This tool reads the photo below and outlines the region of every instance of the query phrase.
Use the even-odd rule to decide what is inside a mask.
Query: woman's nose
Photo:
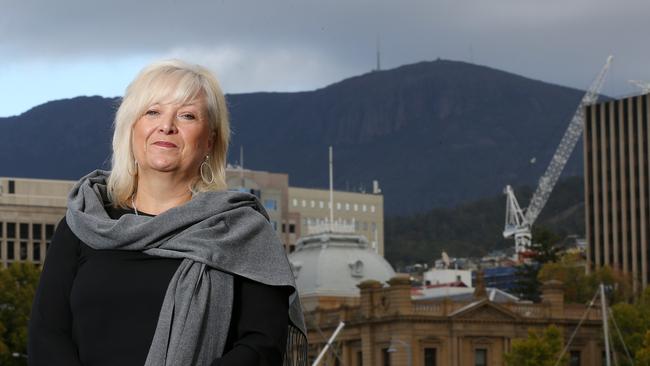
[[[175,117],[174,115],[170,115],[163,118],[161,119],[161,123],[159,127],[159,131],[165,134],[175,133],[176,129],[175,121]]]

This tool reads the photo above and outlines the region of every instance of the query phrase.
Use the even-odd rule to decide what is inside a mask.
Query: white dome
[[[385,282],[396,275],[389,263],[369,247],[368,239],[360,235],[328,232],[301,237],[296,244],[296,250],[288,256],[294,272],[299,293],[301,297],[318,295],[323,296],[344,296],[349,297],[359,296],[359,290],[357,286],[360,282],[370,279]]]

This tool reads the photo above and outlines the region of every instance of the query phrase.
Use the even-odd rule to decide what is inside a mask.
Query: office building
[[[646,288],[650,279],[650,254],[648,250],[650,223],[649,201],[650,141],[650,130],[648,122],[648,94],[605,101],[586,107],[585,113],[584,146],[584,171],[587,253],[590,270],[596,270],[604,266],[609,266],[630,276],[636,291]]]
[[[42,263],[56,226],[65,213],[68,192],[76,182],[72,181],[15,178],[0,178],[0,263],[4,266],[14,261],[27,261]],[[249,192],[257,196],[269,215],[271,224],[275,229],[288,252],[292,252],[298,239],[307,232],[307,226],[329,217],[328,204],[329,190],[289,187],[289,174],[258,171],[229,167],[226,171],[226,178],[229,189]],[[334,214],[335,220],[354,224],[355,232],[366,237],[374,250],[383,255],[383,195],[334,191],[335,209]]]

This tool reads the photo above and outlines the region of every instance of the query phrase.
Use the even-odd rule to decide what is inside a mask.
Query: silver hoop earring
[[[206,155],[205,160],[201,163],[200,167],[200,171],[201,179],[202,179],[204,183],[209,185],[214,183],[215,181],[214,173],[209,163],[209,156]],[[206,177],[208,173],[209,171],[209,179],[207,178]]]

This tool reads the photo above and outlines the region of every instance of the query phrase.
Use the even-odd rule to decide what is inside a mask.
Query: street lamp
[[[412,353],[410,344],[407,343],[398,339],[391,339],[391,343],[388,348],[387,352],[392,353],[396,352],[397,350],[395,346],[393,345],[396,343],[402,346],[406,349],[407,353],[407,366],[412,366]]]

